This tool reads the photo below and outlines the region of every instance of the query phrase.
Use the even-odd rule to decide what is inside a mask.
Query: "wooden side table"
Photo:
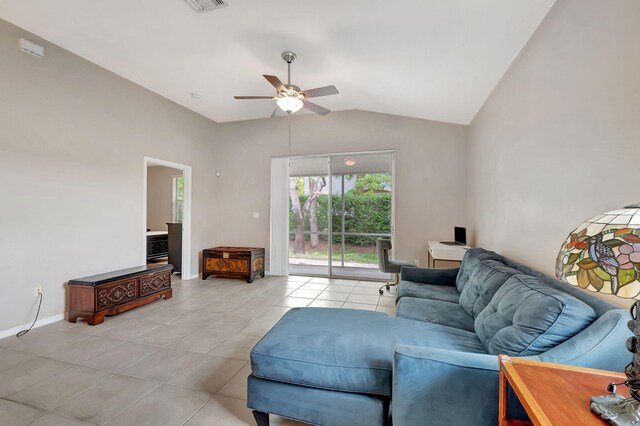
[[[499,355],[500,373],[498,424],[502,426],[543,425],[557,426],[596,425],[600,426],[609,424],[590,410],[590,398],[595,395],[607,395],[607,385],[612,382],[620,382],[626,380],[626,376],[622,373],[526,360]],[[532,423],[508,419],[507,406],[507,383],[511,386],[527,413]],[[625,397],[629,397],[628,388],[619,385],[618,390]]]

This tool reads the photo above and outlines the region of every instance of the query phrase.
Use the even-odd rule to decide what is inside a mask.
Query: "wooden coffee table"
[[[604,425],[609,424],[590,410],[590,398],[595,395],[606,395],[608,383],[626,381],[626,376],[621,373],[519,359],[502,355],[499,356],[500,372],[499,405],[498,420],[500,426],[541,425],[559,426],[564,425]],[[507,406],[507,383],[511,386],[533,423],[508,419]],[[629,394],[627,386],[619,385],[617,392],[628,398]]]

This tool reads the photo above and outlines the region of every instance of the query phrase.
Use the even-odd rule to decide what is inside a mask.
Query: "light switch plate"
[[[253,217],[254,219],[258,219],[259,217],[259,212],[253,212]]]

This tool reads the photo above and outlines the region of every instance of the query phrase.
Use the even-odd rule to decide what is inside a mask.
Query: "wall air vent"
[[[188,4],[195,12],[200,13],[208,11],[217,9],[228,5],[222,0],[184,0],[186,4]]]

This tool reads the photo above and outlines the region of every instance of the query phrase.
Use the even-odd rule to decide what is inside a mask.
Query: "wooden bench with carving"
[[[113,316],[147,304],[162,298],[168,299],[172,297],[171,278],[171,272],[174,266],[170,265],[144,265],[132,268],[76,279],[69,281],[69,304],[68,321],[74,323],[80,318],[85,318],[90,326],[102,323],[106,315]]]

